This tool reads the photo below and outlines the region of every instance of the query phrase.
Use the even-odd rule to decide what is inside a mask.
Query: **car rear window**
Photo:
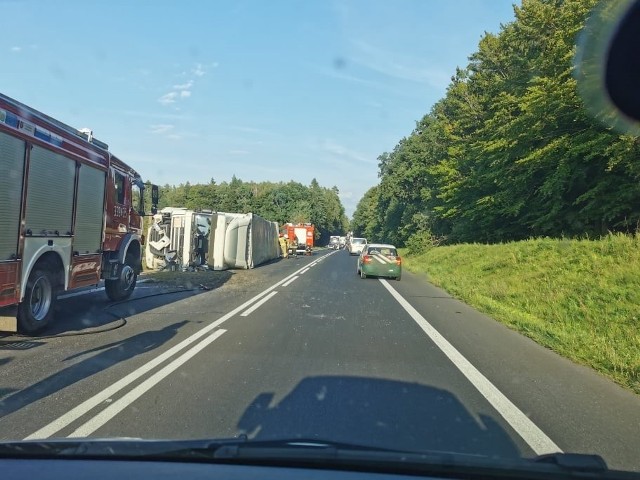
[[[397,252],[395,248],[383,247],[370,247],[368,250],[368,254],[381,254],[385,256],[393,256],[393,257],[397,256]]]
[[[360,238],[354,238],[352,241],[353,244],[362,244],[366,243],[366,239]]]

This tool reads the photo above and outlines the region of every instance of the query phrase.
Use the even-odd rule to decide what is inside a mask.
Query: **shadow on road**
[[[13,357],[6,357],[0,359],[0,367],[1,367],[9,363],[13,360]],[[0,344],[0,348],[2,348],[1,346]],[[1,345],[1,341],[0,343]]]
[[[309,377],[300,382],[293,391],[278,403],[272,406],[274,393],[261,393],[245,411],[238,424],[239,429],[255,440],[270,440],[290,438],[329,440],[406,451],[443,451],[503,458],[521,458],[521,452],[505,431],[492,418],[482,415],[478,418],[469,412],[455,396],[447,391],[418,384],[372,378],[341,376]]]
[[[57,301],[55,320],[43,330],[31,338],[45,337],[73,333],[88,333],[117,327],[122,318],[126,318],[203,293],[221,286],[231,278],[231,272],[217,272],[215,287],[210,287],[205,284],[203,289],[191,280],[190,276],[181,272],[176,272],[170,281],[142,283],[137,286],[131,298],[121,302],[111,302],[103,291],[98,291],[62,299]],[[15,335],[9,335],[5,339],[22,338]]]
[[[24,389],[15,392],[0,401],[0,418],[5,416],[41,399],[57,392],[77,382],[109,368],[119,363],[158,348],[175,336],[179,328],[189,321],[181,321],[157,330],[146,331],[128,338],[79,353],[65,359],[66,361],[91,353],[100,352],[93,356],[72,365]]]

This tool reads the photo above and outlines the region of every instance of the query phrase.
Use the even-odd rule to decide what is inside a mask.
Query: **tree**
[[[544,235],[599,235],[609,230],[632,231],[640,221],[640,144],[637,138],[618,134],[596,123],[588,114],[578,94],[573,61],[577,36],[596,0],[523,0],[522,5],[514,8],[515,21],[502,26],[498,34],[485,33],[466,68],[457,68],[444,95],[422,119],[410,135],[401,139],[393,150],[379,156],[379,185],[363,197],[354,215],[353,228],[402,245],[416,232],[424,231],[449,241],[474,241],[495,242]]]

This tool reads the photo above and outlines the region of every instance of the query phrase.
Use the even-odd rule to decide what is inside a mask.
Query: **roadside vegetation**
[[[640,394],[640,236],[610,234],[598,240],[537,239],[499,244],[463,244],[431,248],[418,255],[404,252],[405,267],[410,271],[426,273],[433,283],[492,317],[573,361],[589,366]]]
[[[498,33],[485,33],[467,66],[454,71],[446,93],[394,148],[378,156],[380,181],[363,196],[353,216],[352,229],[359,236],[383,239],[404,247],[413,235],[426,232],[449,243],[493,243],[541,237],[599,237],[610,232],[633,232],[640,221],[640,142],[636,137],[620,134],[601,124],[589,114],[578,92],[575,56],[579,35],[596,0],[528,0],[514,7],[515,17],[512,22],[502,25]]]
[[[207,209],[221,212],[254,213],[268,220],[277,222],[281,225],[288,222],[299,223],[311,223],[315,224],[316,243],[323,244],[328,242],[329,236],[347,231],[349,222],[339,196],[338,187],[323,187],[314,178],[308,186],[295,181],[283,182],[262,182],[244,181],[234,176],[230,182],[217,183],[213,178],[208,183],[196,184],[185,183],[177,186],[167,185],[160,187],[158,209],[166,207],[181,207],[197,210]],[[145,200],[150,205],[150,187],[148,196]]]

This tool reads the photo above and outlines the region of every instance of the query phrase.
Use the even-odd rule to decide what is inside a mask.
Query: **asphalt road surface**
[[[42,338],[0,336],[0,439],[65,437],[226,438],[243,434],[256,439],[298,438],[331,440],[412,451],[439,450],[510,458],[559,451],[601,454],[612,468],[640,470],[640,398],[590,370],[567,361],[456,300],[419,277],[405,271],[401,282],[356,276],[356,258],[343,251],[318,251],[312,256],[279,261],[248,271],[228,272],[228,281],[212,291],[169,289],[142,283],[130,301],[110,305],[102,291],[88,292],[60,301],[56,324]]]

